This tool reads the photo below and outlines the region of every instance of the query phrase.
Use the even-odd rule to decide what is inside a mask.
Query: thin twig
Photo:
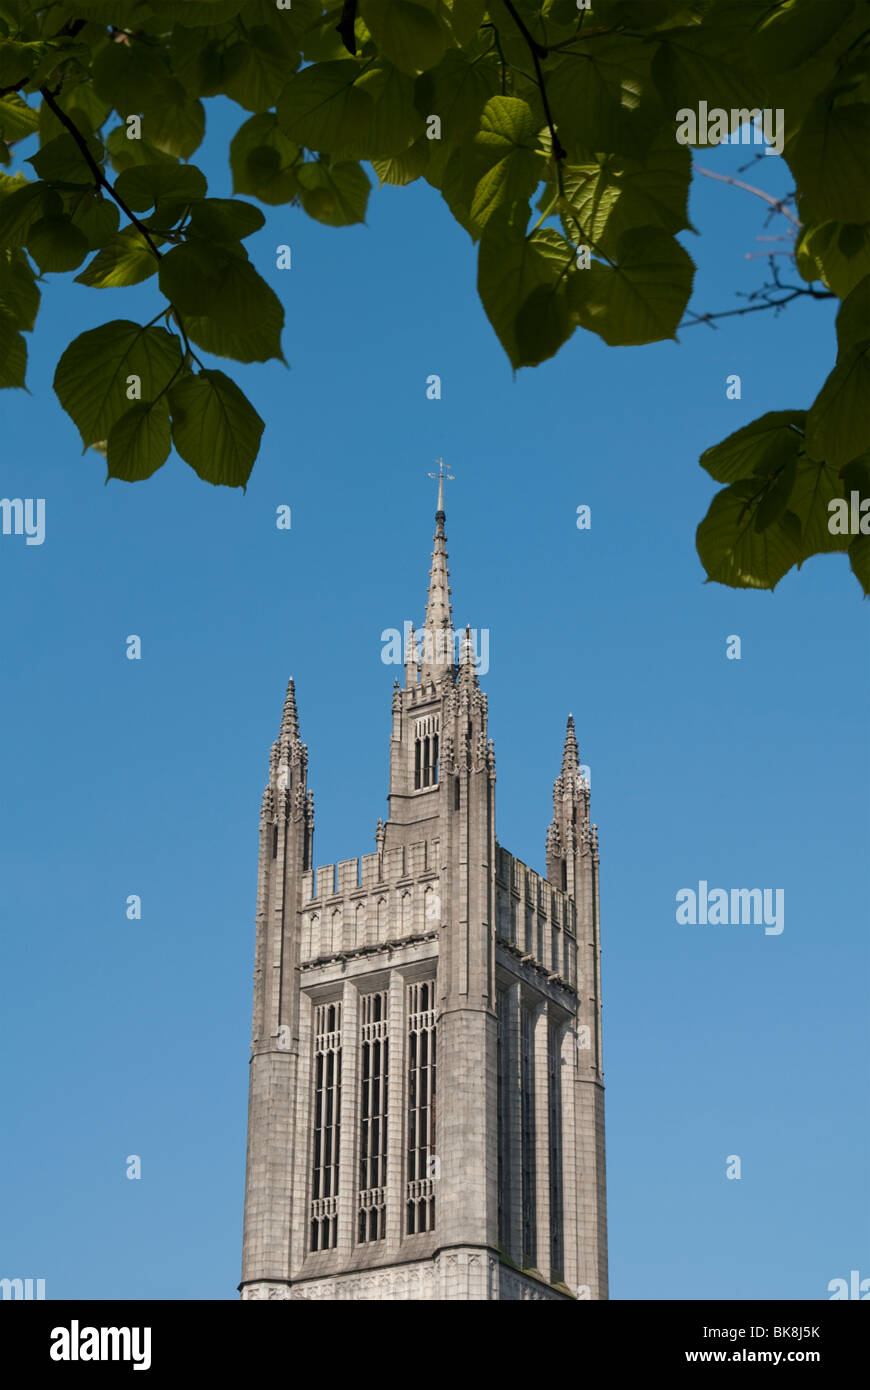
[[[693,162],[693,169],[706,177],[733,185],[760,197],[772,206],[774,210],[783,214],[797,227],[801,225],[798,220],[785,205],[785,199],[777,199],[764,191],[741,180],[709,170]]]

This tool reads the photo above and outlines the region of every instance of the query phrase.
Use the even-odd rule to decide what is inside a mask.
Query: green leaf
[[[555,353],[573,329],[567,301],[566,285],[574,258],[573,249],[555,229],[540,229],[527,238],[498,219],[484,232],[479,249],[478,288],[484,309],[514,368],[536,364]]]
[[[791,4],[784,7],[766,5],[760,10],[759,22],[752,35],[753,49],[765,70],[777,71],[799,67],[821,50],[845,23],[854,7],[853,0],[826,0],[822,5],[813,0],[792,0]]]
[[[277,102],[277,117],[282,130],[294,141],[311,149],[328,152],[351,146],[361,130],[368,133],[372,120],[372,97],[355,85],[362,70],[357,62],[349,59],[316,64],[302,70],[291,79]]]
[[[766,105],[763,84],[748,63],[748,47],[728,33],[708,24],[661,31],[659,44],[652,61],[652,76],[666,111],[675,115],[680,109],[689,108],[697,112],[700,102],[705,100],[709,111],[719,107],[729,113],[734,109],[756,109]],[[740,122],[729,121],[729,128],[733,130]]]
[[[360,78],[357,85],[359,92],[371,98],[368,127],[355,132],[351,144],[342,146],[334,155],[340,160],[390,157],[406,151],[424,130],[424,123],[414,103],[414,81],[391,64],[381,61],[367,68]]]
[[[201,143],[205,132],[205,112],[201,101],[188,96],[179,82],[175,79],[162,90],[159,107],[155,110],[147,110],[143,124],[143,132],[152,145],[165,153],[186,160],[195,152]]]
[[[663,116],[652,88],[649,46],[633,39],[603,37],[588,45],[587,50],[564,57],[556,67],[546,73],[547,92],[558,133],[564,146],[589,158],[598,153],[619,152],[640,159]]]
[[[27,349],[25,340],[17,328],[15,320],[11,315],[0,309],[0,389],[17,388],[24,388],[27,360]]]
[[[820,218],[859,223],[870,220],[870,179],[867,174],[867,150],[870,146],[870,104],[835,102],[823,95],[814,101],[803,124],[786,142],[784,153],[802,195],[806,197]]]
[[[829,464],[841,467],[870,448],[870,341],[866,340],[850,347],[841,355],[814,402],[807,417],[807,450],[814,458],[823,459]]]
[[[418,111],[425,119],[434,114],[441,118],[441,139],[454,143],[460,135],[478,130],[482,111],[490,97],[495,96],[499,89],[499,69],[495,58],[472,61],[459,49],[449,49],[438,66],[421,75],[415,86],[415,103]]]
[[[158,260],[136,227],[128,226],[111,238],[82,272],[75,277],[77,282],[96,288],[113,288],[138,284],[153,275],[158,269]],[[152,236],[152,240],[158,247],[162,244],[160,239]]]
[[[96,54],[92,63],[92,78],[97,94],[105,101],[110,103],[122,118],[132,114],[150,113],[159,103],[170,77],[169,69],[161,53],[146,42],[134,37],[127,42],[108,42]]]
[[[718,482],[731,483],[757,475],[769,475],[796,459],[804,444],[804,430],[806,415],[804,411],[785,410],[770,412],[733,433],[719,443],[702,452],[700,465]]]
[[[84,233],[89,249],[95,250],[104,245],[118,229],[120,217],[117,204],[95,192],[81,196],[70,214],[74,223]]]
[[[487,0],[438,0],[436,12],[441,23],[457,45],[462,46],[468,45],[477,33],[483,20],[487,5]]]
[[[39,178],[47,182],[60,182],[84,184],[94,184],[95,178],[77,142],[71,134],[66,133],[51,140],[26,162],[32,165]],[[98,165],[103,153],[101,143],[91,136],[85,142]]]
[[[387,160],[373,160],[372,164],[381,184],[400,186],[409,184],[424,174],[429,166],[430,143],[426,137],[422,136],[404,152]],[[361,217],[353,220],[363,220]]]
[[[132,166],[120,173],[115,183],[116,193],[134,212],[141,212],[150,209],[163,200],[193,202],[206,196],[207,182],[201,171],[194,166],[162,162]]]
[[[786,511],[772,524],[761,530],[757,529],[755,523],[758,508],[771,485],[767,480],[743,479],[719,492],[713,499],[707,514],[697,529],[696,544],[699,557],[710,579],[731,587],[773,589],[786,572],[801,559],[800,522],[792,512]]]
[[[435,66],[443,57],[447,43],[447,37],[434,13],[423,3],[419,4],[411,0],[360,0],[360,13],[380,52],[401,71],[412,76]]]
[[[43,182],[34,182],[15,189],[0,200],[0,244],[9,247],[25,245],[32,224],[46,216],[56,216],[62,211],[61,198]]]
[[[497,96],[489,100],[482,114],[481,127],[475,138],[467,176],[474,180],[474,190],[470,204],[471,221],[479,228],[483,228],[492,216],[499,211],[509,215],[517,208],[527,204],[542,175],[546,162],[538,151],[538,124],[529,104],[517,98]]]
[[[825,463],[816,462],[803,455],[798,463],[797,475],[788,505],[791,512],[796,515],[801,525],[799,569],[807,558],[815,554],[843,551],[849,547],[849,537],[830,532],[829,525],[831,514],[827,508],[830,501],[843,495],[843,484],[837,469]]]
[[[174,248],[162,259],[159,272],[161,290],[190,324],[189,331],[196,341],[207,349],[245,361],[283,360],[280,343],[285,314],[280,300],[247,260],[225,248],[196,240]]]
[[[0,310],[11,318],[18,329],[29,331],[33,330],[41,298],[32,268],[24,252],[20,250],[0,250]]]
[[[145,327],[127,320],[115,320],[79,335],[62,354],[55,373],[54,388],[62,406],[76,424],[85,447],[107,438],[113,424],[130,406],[127,377],[138,376],[142,399],[153,400],[161,393],[182,363],[180,340],[163,328]]]
[[[105,144],[113,169],[120,173],[134,166],[152,164],[156,162],[162,162],[169,166],[176,165],[173,156],[166,153],[144,139],[134,139],[128,138],[126,125],[117,127],[107,135]]]
[[[28,105],[18,94],[12,93],[0,99],[0,137],[9,145],[24,138],[36,131],[39,124],[39,111]]]
[[[249,203],[231,199],[206,199],[193,205],[188,233],[216,242],[233,244],[249,236],[264,226],[265,218],[261,211]]]
[[[837,314],[836,327],[838,346],[838,359],[848,349],[857,345],[866,343],[870,337],[870,275],[868,273],[850,293],[842,304]]]
[[[398,154],[409,147],[423,130],[423,122],[414,105],[414,86],[409,77],[387,64],[375,64],[364,72],[356,61],[343,60],[318,64],[302,70],[291,79],[277,103],[279,125],[291,139],[308,148],[344,159],[383,158]]]
[[[211,369],[181,378],[168,392],[172,418],[172,439],[178,453],[205,481],[227,486],[245,486],[258,452],[264,423],[247,399],[232,380],[220,371]]]
[[[55,104],[62,109],[85,136],[92,136],[105,122],[112,108],[100,97],[89,79],[66,85],[54,98]],[[43,100],[38,112],[40,143],[45,146],[51,139],[66,132],[66,128],[50,106]],[[67,79],[72,77],[71,64],[66,69]]]
[[[230,161],[233,177],[233,192],[254,195],[266,204],[273,205],[289,202],[297,193],[298,185],[293,166],[300,157],[300,148],[279,129],[275,113],[270,112],[255,116],[245,122],[233,138],[230,145]]]
[[[30,75],[38,57],[46,45],[40,44],[19,42],[3,37],[0,41],[0,87],[14,87]]]
[[[675,144],[672,135],[656,141],[644,163],[616,154],[599,155],[594,162],[577,166],[566,166],[563,172],[565,199],[571,211],[562,213],[563,226],[568,236],[578,240],[578,221],[584,237],[608,253],[615,252],[620,236],[637,226],[656,226],[671,234],[690,228],[688,216],[688,191],[691,178],[691,158],[688,148]]]
[[[247,27],[245,41],[236,46],[240,50],[230,76],[224,81],[222,90],[246,110],[262,113],[272,107],[298,64],[298,55],[294,52],[289,36],[285,35],[280,26],[280,16],[276,14],[276,23],[271,26],[256,25]]]
[[[845,298],[864,276],[870,273],[870,225],[827,221],[804,226],[798,237],[795,254],[797,267],[804,280],[810,281],[821,280],[825,286],[840,298]]]
[[[674,337],[691,292],[694,269],[692,259],[680,244],[659,227],[627,230],[619,239],[612,266],[595,261],[571,279],[570,303],[582,326],[598,334],[611,346],[635,345]]]
[[[138,400],[114,422],[108,434],[106,454],[109,476],[131,482],[147,479],[166,462],[171,448],[171,435],[169,407],[165,396],[156,401]]]
[[[308,215],[326,225],[341,226],[364,222],[370,187],[369,179],[360,165],[354,162],[341,162],[334,164],[328,158],[302,164],[298,173],[303,208]]]
[[[64,272],[74,269],[81,263],[88,251],[88,242],[83,232],[64,216],[42,218],[31,226],[27,239],[27,249],[43,273],[54,272]]]

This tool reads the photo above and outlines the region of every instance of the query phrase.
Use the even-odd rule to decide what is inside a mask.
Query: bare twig
[[[786,216],[796,227],[800,227],[800,222],[786,206],[786,199],[778,199],[760,189],[741,180],[709,170],[693,162],[693,169],[704,176],[719,181],[738,187],[755,195],[767,202],[776,211]]]

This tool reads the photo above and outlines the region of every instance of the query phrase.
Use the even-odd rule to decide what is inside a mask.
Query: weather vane
[[[443,484],[445,478],[450,481],[455,480],[454,475],[449,473],[449,467],[446,471],[443,458],[439,458],[436,462],[439,466],[439,473],[429,472],[428,477],[438,480],[438,494],[437,511],[444,512],[444,495]]]

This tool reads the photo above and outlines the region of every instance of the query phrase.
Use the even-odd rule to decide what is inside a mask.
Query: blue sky
[[[371,852],[376,818],[385,814],[392,669],[380,661],[382,629],[422,618],[433,525],[433,458],[451,465],[447,525],[455,622],[490,629],[490,729],[497,755],[497,838],[540,871],[567,713],[573,710],[601,842],[611,1288],[613,1298],[820,1298],[854,1267],[867,1276],[868,611],[844,557],[816,557],[769,595],[704,585],[693,534],[716,487],[696,463],[701,450],[767,410],[808,406],[834,361],[834,305],[810,303],[685,331],[681,342],[618,350],[578,333],[553,361],[514,376],[475,296],[476,253],[435,192],[422,184],[373,194],[366,227],[325,229],[293,207],[272,208],[249,250],[286,305],[285,353],[291,366],[229,367],[268,424],[247,494],[205,485],[176,457],[146,484],[104,483],[104,459],[81,448],[50,387],[56,358],[74,333],[113,317],[151,318],[160,304],[154,280],[128,291],[94,291],[49,275],[28,375],[31,394],[4,393],[2,495],[46,498],[46,543],[0,536],[3,595],[2,1019],[5,1138],[1,1156],[0,1276],[45,1278],[48,1298],[232,1298],[239,1278],[259,801],[289,674],[294,675],[316,806],[316,862]],[[764,227],[762,203],[737,189],[698,178],[691,193],[697,310],[727,309],[763,279],[762,263],[745,259]],[[704,879],[712,886],[784,888],[785,931],[676,925],[675,893]],[[202,163],[215,195],[231,191],[223,144],[244,114],[213,111]],[[756,173],[773,192],[789,187],[786,167],[769,158]],[[703,163],[734,172],[747,151],[720,149]],[[274,269],[277,244],[293,246],[293,271]],[[725,400],[725,377],[742,375],[742,400]],[[125,1179],[126,1155],[141,1155],[142,1180]],[[428,374],[442,375],[443,399],[426,400]],[[142,637],[142,661],[125,659],[127,635]],[[142,895],[142,921],[125,918],[130,893]],[[292,506],[292,530],[275,529],[278,505]],[[576,508],[591,505],[592,530],[577,531]],[[741,636],[742,660],[725,659],[728,635]],[[724,1178],[730,1154],[742,1157],[741,1181]]]

